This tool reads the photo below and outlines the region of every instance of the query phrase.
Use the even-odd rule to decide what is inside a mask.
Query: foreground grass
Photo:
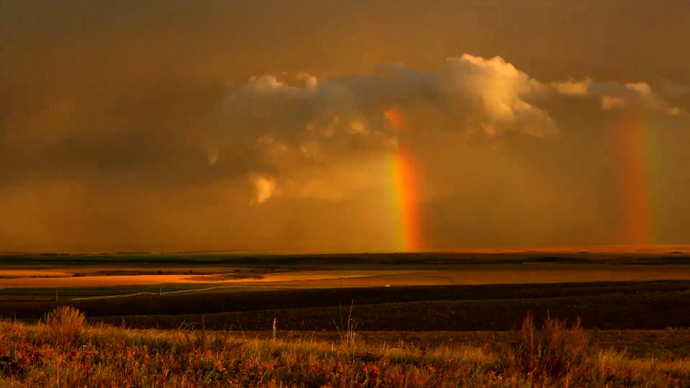
[[[588,334],[577,325],[567,328],[561,321],[548,321],[545,328],[536,330],[530,319],[504,344],[488,344],[483,347],[443,344],[428,348],[407,346],[404,342],[387,344],[369,345],[351,337],[346,341],[285,340],[249,338],[230,332],[131,330],[102,325],[86,325],[83,315],[70,308],[46,316],[45,323],[30,325],[8,321],[0,322],[0,386],[35,387],[374,387],[555,387],[565,386],[618,387],[630,386],[663,387],[690,386],[690,359],[648,359],[630,358],[621,353],[599,350],[590,344]]]

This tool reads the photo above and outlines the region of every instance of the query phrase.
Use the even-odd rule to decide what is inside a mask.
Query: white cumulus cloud
[[[245,84],[232,88],[214,111],[210,113],[208,121],[213,123],[213,140],[223,144],[244,144],[257,155],[247,167],[256,192],[253,203],[260,204],[277,195],[340,200],[357,191],[385,184],[386,176],[376,169],[367,167],[369,163],[380,163],[393,155],[399,147],[414,148],[423,143],[443,138],[462,139],[477,135],[496,140],[509,133],[538,138],[556,135],[559,130],[558,124],[546,107],[545,98],[567,102],[574,98],[598,99],[600,110],[641,109],[681,116],[685,111],[669,105],[648,83],[599,82],[589,78],[545,83],[533,78],[500,57],[486,58],[465,54],[447,60],[439,71],[426,71],[407,68],[399,64],[378,66],[372,74],[341,76],[332,75],[318,79],[308,73],[300,73],[287,80],[271,75],[251,77]],[[233,151],[217,148],[209,158],[209,164],[217,163],[219,154],[231,156]],[[437,142],[452,150],[453,144]],[[453,133],[467,136],[446,136]]]

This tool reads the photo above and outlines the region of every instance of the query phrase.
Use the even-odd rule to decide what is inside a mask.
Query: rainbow
[[[422,249],[422,240],[421,225],[419,216],[418,191],[418,185],[415,168],[411,151],[399,143],[396,150],[386,156],[386,174],[389,178],[391,213],[393,217],[393,242],[396,251],[418,251]],[[385,112],[384,116],[395,130],[405,131],[407,126],[403,113],[397,107],[392,107]]]
[[[654,216],[660,209],[656,208],[655,201],[656,173],[660,171],[658,167],[659,159],[659,154],[654,151],[657,147],[656,132],[641,118],[628,113],[616,120],[615,129],[615,141],[620,164],[620,175],[622,239],[625,244],[640,246],[652,245],[658,242],[655,235],[655,220]]]

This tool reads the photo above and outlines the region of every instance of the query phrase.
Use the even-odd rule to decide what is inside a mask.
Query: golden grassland
[[[367,344],[358,338],[354,326],[345,323],[340,326],[341,338],[336,341],[296,340],[248,338],[239,333],[173,330],[169,331],[120,329],[105,325],[88,325],[80,312],[69,307],[63,307],[45,316],[43,322],[33,325],[9,321],[0,321],[0,385],[14,387],[343,387],[586,387],[626,387],[630,386],[671,387],[690,386],[690,360],[683,358],[633,358],[611,350],[601,349],[591,342],[589,334],[577,324],[568,327],[558,320],[547,320],[544,327],[537,329],[528,315],[520,331],[515,331],[504,343],[488,343],[482,346],[443,343],[428,347],[411,346],[403,342],[378,344]]]

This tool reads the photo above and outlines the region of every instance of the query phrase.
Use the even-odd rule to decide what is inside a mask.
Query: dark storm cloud
[[[549,1],[545,0],[495,1],[262,1],[256,2],[188,1],[1,1],[0,7],[0,212],[8,221],[0,229],[0,250],[69,250],[275,248],[338,250],[388,249],[387,182],[385,163],[396,146],[407,146],[416,155],[428,248],[603,243],[619,242],[621,164],[612,123],[625,114],[642,118],[657,137],[656,199],[666,207],[657,213],[661,241],[683,243],[683,224],[690,216],[682,199],[690,196],[687,119],[690,58],[677,39],[688,34],[688,1]],[[405,121],[406,133],[396,131],[385,112],[395,105]],[[470,53],[475,63],[456,59],[464,53]],[[343,229],[352,238],[342,241]]]

